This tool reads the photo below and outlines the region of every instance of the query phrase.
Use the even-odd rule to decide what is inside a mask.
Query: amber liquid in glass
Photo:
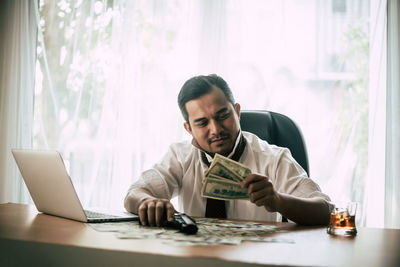
[[[350,215],[346,212],[338,212],[340,213],[331,214],[330,217],[330,221],[329,226],[327,230],[327,232],[331,234],[342,235],[356,235],[357,232],[355,222],[355,215]]]

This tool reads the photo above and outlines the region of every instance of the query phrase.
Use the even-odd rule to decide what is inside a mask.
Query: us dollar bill
[[[223,200],[240,199],[249,199],[249,196],[247,192],[247,188],[242,188],[239,183],[230,181],[226,179],[219,179],[207,177],[203,184],[201,196],[205,197]]]
[[[223,156],[219,154],[215,154],[214,160],[215,160],[218,162],[222,162],[223,165],[228,169],[240,177],[240,180],[242,180],[250,174],[251,174],[251,170],[249,168],[242,164],[233,160]]]
[[[206,177],[215,176],[221,177],[228,180],[240,183],[243,179],[239,176],[232,170],[227,167],[222,161],[213,161],[213,163],[208,170],[205,175]]]
[[[237,199],[248,199],[247,189],[240,186],[240,185],[244,178],[251,174],[251,170],[247,167],[242,164],[232,160],[219,154],[215,154],[214,158],[208,170],[205,174],[205,178],[203,179],[202,196],[212,198],[224,200]]]
[[[203,185],[204,183],[208,178],[212,178],[221,180],[225,180],[226,181],[227,179],[223,177],[216,175],[212,174],[207,174],[209,175],[202,180]]]
[[[206,177],[210,174],[218,175],[219,176],[224,177],[230,180],[240,182],[252,172],[249,168],[242,164],[232,160],[219,154],[215,154],[213,161],[205,175]]]

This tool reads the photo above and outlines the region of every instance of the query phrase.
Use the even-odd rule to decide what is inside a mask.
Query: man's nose
[[[211,120],[209,123],[209,128],[210,134],[219,134],[221,131],[222,127],[220,123],[221,122],[219,122],[215,120]]]

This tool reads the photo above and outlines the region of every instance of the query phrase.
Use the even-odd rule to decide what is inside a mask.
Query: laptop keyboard
[[[103,219],[112,218],[119,218],[119,216],[112,215],[108,214],[101,213],[92,211],[84,210],[85,213],[88,218],[97,218],[101,219],[105,218]]]

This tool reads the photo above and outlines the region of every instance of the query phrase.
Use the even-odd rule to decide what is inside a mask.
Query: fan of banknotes
[[[205,178],[203,180],[202,193],[200,194],[204,197],[224,200],[239,199],[248,199],[249,197],[247,192],[247,188],[242,188],[240,184],[244,178],[251,174],[251,170],[247,167],[239,163],[221,155],[215,154],[213,161],[208,170],[205,174]]]

